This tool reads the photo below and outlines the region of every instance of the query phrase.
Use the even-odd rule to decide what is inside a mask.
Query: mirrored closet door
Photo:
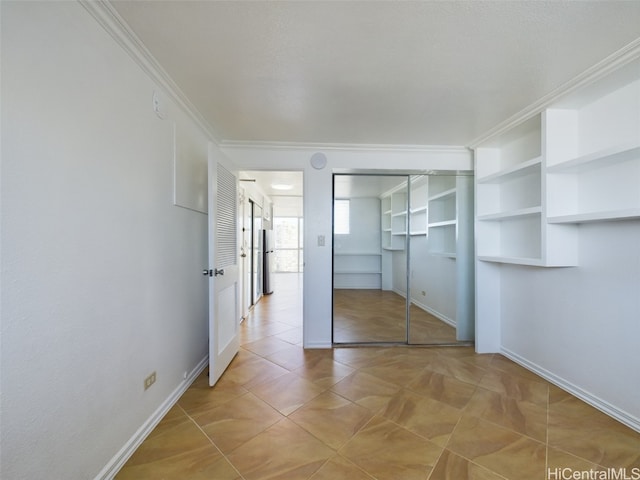
[[[451,345],[470,342],[474,339],[473,316],[473,207],[472,176],[444,174],[404,175],[334,174],[333,293],[333,343],[338,344],[388,344]]]
[[[333,343],[404,343],[407,339],[407,300],[393,291],[393,276],[398,284],[406,284],[406,261],[392,255],[390,250],[405,251],[407,242],[407,193],[394,195],[394,204],[381,202],[380,194],[407,185],[408,176],[359,175],[335,175],[334,179],[333,288]]]

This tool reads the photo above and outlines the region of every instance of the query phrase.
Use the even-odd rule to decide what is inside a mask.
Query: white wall
[[[381,252],[380,233],[380,198],[350,198],[350,234],[336,234],[334,237],[334,245],[335,253],[362,253]]]
[[[371,170],[387,171],[410,170],[473,170],[472,156],[468,150],[461,148],[406,149],[368,148],[330,148],[321,146],[317,148],[273,145],[226,145],[221,149],[242,169],[250,170],[259,169],[304,171],[304,255],[305,259],[303,307],[304,325],[304,345],[308,348],[327,348],[331,346],[332,264],[331,239],[332,229],[332,175],[334,171]],[[327,166],[320,170],[313,169],[309,163],[310,156],[319,150],[327,155]],[[317,241],[319,234],[326,238],[325,246],[319,246]]]
[[[188,382],[183,375],[195,374],[207,355],[207,283],[199,273],[207,263],[207,215],[173,205],[173,120],[196,137],[204,136],[171,102],[166,105],[167,118],[161,121],[152,110],[152,92],[159,88],[77,2],[2,2],[2,87],[1,280],[2,284],[1,337],[1,479],[94,479],[146,421]],[[156,370],[157,383],[143,392],[143,378]]]
[[[303,217],[303,200],[302,196],[272,196],[271,199],[273,203],[273,213],[274,217]]]
[[[411,237],[411,288],[412,300],[423,308],[454,325],[456,321],[457,288],[456,281],[456,259],[440,256],[430,255],[427,250],[427,239],[424,235],[417,237]],[[421,295],[424,290],[425,295]]]
[[[640,357],[637,352],[640,332],[640,220],[580,225],[579,230],[579,266],[572,268],[535,268],[503,265],[501,269],[502,348],[509,354],[548,376],[640,430]]]

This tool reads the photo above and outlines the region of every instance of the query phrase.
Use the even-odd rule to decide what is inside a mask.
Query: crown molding
[[[108,1],[104,0],[77,0],[87,11],[103,28],[130,56],[154,82],[158,84],[165,92],[216,144],[220,143],[219,138],[212,127],[205,119],[142,42]]]
[[[580,89],[593,83],[611,74],[634,61],[640,59],[640,37],[612,54],[554,90],[499,124],[471,142],[469,148],[474,149],[492,138],[504,133],[519,124],[540,113],[548,107]]]
[[[429,153],[470,154],[469,148],[462,146],[432,145],[379,144],[359,144],[325,143],[285,142],[264,142],[242,141],[223,141],[219,143],[220,148],[239,149],[272,150],[342,151],[361,152],[404,152]]]

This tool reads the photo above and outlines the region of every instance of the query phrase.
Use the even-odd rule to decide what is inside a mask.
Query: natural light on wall
[[[334,202],[334,234],[350,234],[350,200],[346,199],[335,199]]]

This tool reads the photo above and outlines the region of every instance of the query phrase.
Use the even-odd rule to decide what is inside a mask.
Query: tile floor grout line
[[[549,474],[549,430],[550,408],[550,403],[551,389],[547,385],[546,420],[545,451],[545,474],[544,478],[548,480]]]
[[[546,442],[535,438],[525,433],[520,432],[510,427],[493,420],[480,416],[469,413],[466,414],[470,416],[481,420],[497,427],[507,430],[528,440],[538,443],[542,445],[546,445]]]
[[[448,451],[455,455],[480,468],[488,472],[505,480],[514,480],[508,478],[501,474],[484,466],[479,464],[472,459],[467,457],[462,454],[449,449],[448,448],[450,442],[454,435],[455,431],[458,427],[461,421],[464,413],[459,416],[457,424],[452,431],[446,444],[443,448],[441,455],[446,451]],[[430,480],[431,473],[429,477],[427,480]]]
[[[216,449],[222,456],[229,465],[235,470],[242,480],[246,480],[244,476],[228,458],[226,454],[221,450],[196,421],[188,414],[184,408],[180,406],[185,414],[191,421],[202,433],[205,437]]]

